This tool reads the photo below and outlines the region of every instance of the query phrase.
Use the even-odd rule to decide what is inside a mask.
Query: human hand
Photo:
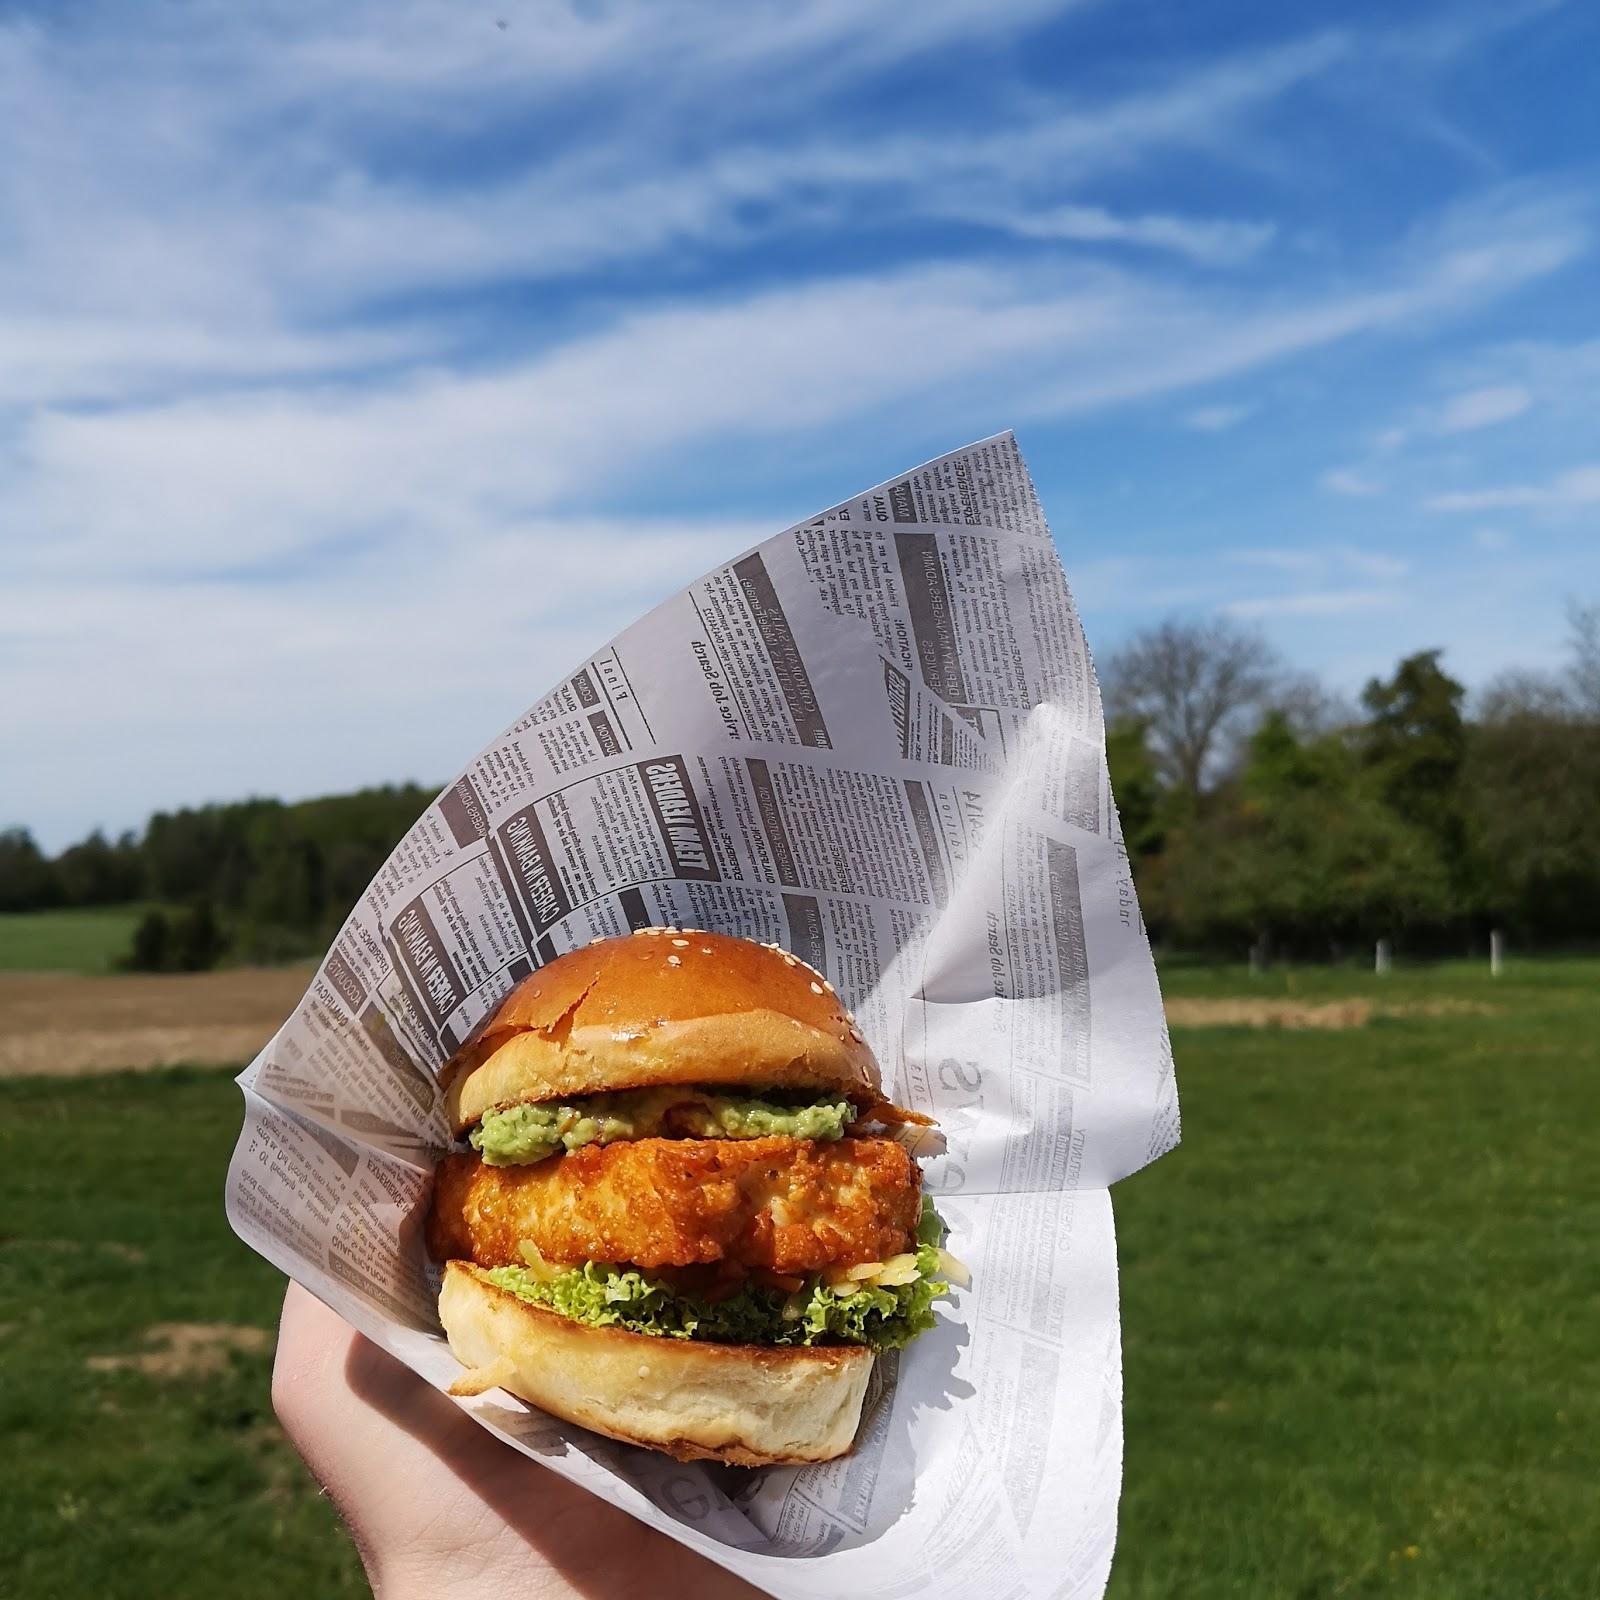
[[[356,1544],[377,1600],[642,1600],[647,1595],[693,1593],[697,1600],[757,1600],[761,1592],[595,1496],[513,1451],[399,1362],[362,1337],[300,1286],[290,1283],[283,1308],[273,1383],[273,1404],[289,1438],[332,1500]]]

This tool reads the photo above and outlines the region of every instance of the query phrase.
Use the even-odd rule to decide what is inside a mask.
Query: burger
[[[649,928],[565,953],[519,984],[446,1072],[446,1110],[469,1147],[447,1155],[437,1172],[427,1230],[428,1249],[444,1265],[439,1310],[452,1352],[468,1370],[453,1393],[501,1387],[552,1414],[615,1438],[678,1456],[749,1466],[829,1460],[851,1449],[876,1353],[902,1346],[936,1323],[931,1303],[964,1275],[941,1246],[942,1225],[921,1194],[921,1174],[895,1127],[928,1120],[886,1102],[872,1050],[824,977],[779,947],[691,929]]]

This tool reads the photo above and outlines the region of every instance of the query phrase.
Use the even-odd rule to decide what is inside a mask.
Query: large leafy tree
[[[1391,680],[1370,679],[1361,698],[1369,716],[1362,735],[1366,760],[1375,769],[1386,798],[1403,817],[1432,831],[1444,828],[1456,816],[1458,781],[1466,757],[1465,686],[1442,669],[1437,649],[1411,654],[1400,662]]]
[[[1252,739],[1240,773],[1190,825],[1174,835],[1141,884],[1147,898],[1146,917],[1166,937],[1182,945],[1234,948],[1259,941],[1322,957],[1358,941],[1437,925],[1453,916],[1454,906],[1449,871],[1431,834],[1396,813],[1354,738],[1339,731],[1302,740],[1282,713],[1270,713]]]

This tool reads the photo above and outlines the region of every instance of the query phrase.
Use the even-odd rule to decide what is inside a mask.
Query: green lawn
[[[146,1353],[143,1330],[157,1323],[202,1323],[273,1329],[282,1293],[281,1275],[234,1240],[221,1209],[222,1180],[240,1120],[240,1098],[225,1073],[181,1071],[93,1079],[0,1081],[0,1157],[5,1175],[0,1223],[0,1594],[18,1600],[80,1600],[84,1596],[253,1597],[366,1595],[358,1562],[310,1480],[276,1432],[269,1401],[269,1353],[233,1354],[220,1374],[179,1378],[89,1367],[91,1358]]]
[[[1600,1590],[1600,1521],[1592,1514],[1600,1471],[1600,1278],[1600,1165],[1595,1161],[1600,1050],[1600,962],[1514,966],[1496,986],[1476,967],[1397,972],[1385,985],[1355,973],[1173,973],[1173,994],[1479,1000],[1497,1013],[1388,1018],[1345,1033],[1186,1029],[1176,1034],[1186,1144],[1117,1190],[1125,1309],[1128,1464],[1113,1600],[1291,1600],[1390,1595],[1442,1600],[1591,1600]],[[94,1595],[362,1595],[355,1558],[271,1424],[266,1353],[235,1354],[218,1376],[177,1379],[87,1366],[92,1357],[140,1354],[152,1323],[273,1325],[282,1281],[228,1234],[219,1189],[238,1122],[237,1095],[223,1074],[185,1071],[84,1081],[0,1082],[0,1440],[0,1595],[26,1600]]]
[[[115,961],[129,951],[134,930],[146,908],[140,905],[0,914],[0,971],[28,971],[102,973],[112,970]]]
[[[1175,1031],[1185,1145],[1117,1190],[1126,1344],[1126,1488],[1112,1600],[1383,1596],[1457,1600],[1590,1599],[1600,1592],[1600,1270],[1593,1243],[1600,1231],[1600,962],[1513,965],[1497,984],[1479,966],[1396,973],[1386,980],[1337,972],[1174,973],[1170,994],[1482,1000],[1497,1014],[1386,1019],[1346,1032]]]

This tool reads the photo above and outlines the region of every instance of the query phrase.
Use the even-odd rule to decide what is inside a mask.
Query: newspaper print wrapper
[[[640,926],[684,925],[781,943],[829,976],[874,1048],[893,1098],[938,1119],[916,1153],[973,1286],[942,1303],[939,1329],[878,1360],[854,1452],[825,1466],[753,1471],[678,1462],[564,1424],[498,1391],[459,1404],[509,1445],[780,1597],[1098,1597],[1109,1575],[1121,1470],[1120,1348],[1111,1185],[1177,1141],[1176,1090],[1156,979],[1109,790],[1099,694],[1074,605],[1016,441],[1007,433],[937,459],[779,534],[669,599],[592,657],[472,761],[401,842],[346,922],[296,1011],[241,1078],[247,1117],[228,1175],[227,1214],[241,1238],[440,1389],[459,1376],[435,1316],[438,1277],[420,1242],[432,1165],[448,1141],[435,1075],[517,980],[565,950]]]

